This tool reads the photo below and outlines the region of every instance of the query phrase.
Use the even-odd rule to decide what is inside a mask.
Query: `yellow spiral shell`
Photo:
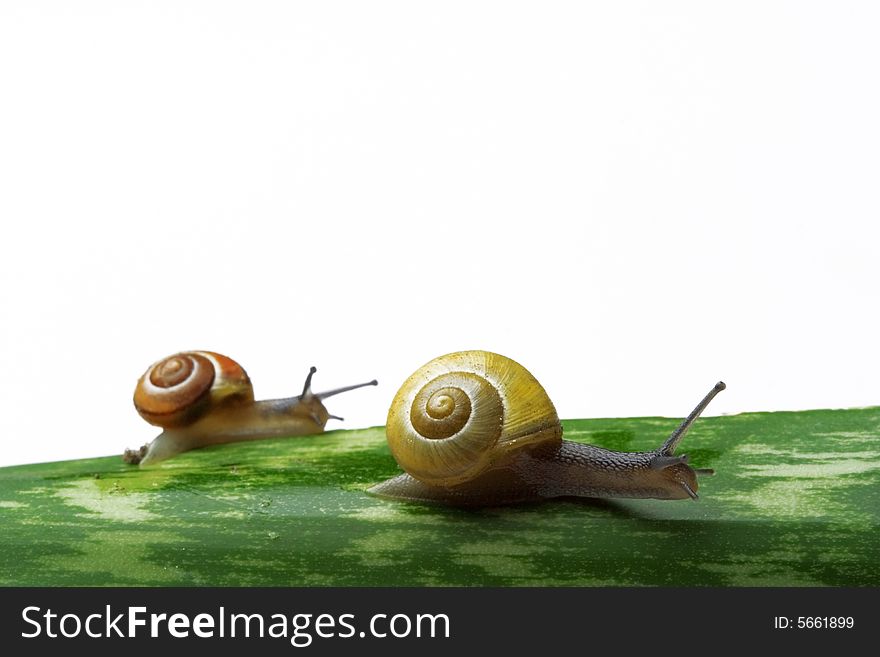
[[[562,430],[556,410],[540,383],[523,367],[509,358],[486,351],[464,351],[441,356],[427,363],[408,378],[397,393],[390,408],[386,428],[388,442],[393,455],[400,466],[416,479],[432,485],[453,486],[473,478],[497,463],[515,449],[540,443],[561,441]]]

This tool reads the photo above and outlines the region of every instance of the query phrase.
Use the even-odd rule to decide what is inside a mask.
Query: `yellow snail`
[[[151,442],[138,450],[126,450],[123,458],[127,463],[146,465],[161,461],[182,452],[210,445],[265,438],[310,435],[322,432],[328,419],[343,419],[328,413],[321,400],[360,387],[378,384],[375,380],[316,394],[311,391],[311,379],[317,368],[311,367],[300,396],[282,399],[255,401],[251,381],[243,368],[230,358],[214,352],[194,351],[175,354],[153,364],[139,380],[134,395],[134,404],[139,414],[148,422],[165,430]]]
[[[386,432],[392,455],[406,472],[369,489],[374,494],[389,498],[460,505],[497,505],[568,496],[676,499],[697,498],[697,475],[712,474],[712,470],[690,468],[687,455],[673,456],[674,450],[693,422],[725,384],[720,381],[658,449],[647,452],[617,452],[590,445],[563,440],[561,425],[554,406],[542,386],[525,368],[509,358],[485,351],[464,351],[436,358],[411,375],[396,394],[389,411]]]

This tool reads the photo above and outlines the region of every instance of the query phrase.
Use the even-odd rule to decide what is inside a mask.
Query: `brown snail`
[[[688,429],[725,384],[720,381],[658,449],[647,452],[618,452],[562,439],[562,429],[556,410],[542,386],[525,368],[509,358],[485,351],[468,351],[449,354],[430,361],[408,378],[396,395],[389,410],[386,432],[392,455],[406,472],[373,487],[370,492],[379,496],[416,501],[481,506],[516,503],[556,497],[639,498],[676,499],[697,498],[697,475],[712,474],[712,470],[690,468],[687,455],[673,456],[675,449]]]
[[[255,401],[251,381],[244,369],[232,359],[217,353],[206,351],[192,351],[175,354],[151,365],[139,380],[134,395],[134,404],[139,414],[148,422],[165,430],[151,442],[138,450],[126,450],[123,459],[129,463],[145,465],[161,461],[182,452],[210,445],[265,438],[307,435],[321,433],[328,419],[343,419],[328,413],[322,401],[334,395],[361,387],[378,384],[375,380],[319,393],[312,393],[311,380],[317,368],[311,367],[300,395],[292,398]]]

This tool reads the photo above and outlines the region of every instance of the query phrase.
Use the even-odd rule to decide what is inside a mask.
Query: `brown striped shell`
[[[509,358],[485,351],[455,352],[432,360],[409,377],[397,393],[389,410],[386,431],[389,447],[398,464],[413,477],[427,484],[453,486],[473,478],[499,462],[514,449],[541,443],[561,441],[562,430],[555,408],[540,383],[523,367]]]
[[[254,402],[253,389],[248,375],[240,365],[228,357],[210,351],[193,351],[175,354],[152,364],[138,381],[134,395],[134,404],[139,414],[150,424],[166,428],[180,427],[193,422],[211,407],[221,403],[241,402]]]

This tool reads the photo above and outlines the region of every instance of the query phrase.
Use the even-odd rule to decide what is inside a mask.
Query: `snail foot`
[[[138,465],[143,459],[146,454],[150,444],[146,444],[135,450],[129,449],[125,449],[122,458],[123,462],[132,465]]]

